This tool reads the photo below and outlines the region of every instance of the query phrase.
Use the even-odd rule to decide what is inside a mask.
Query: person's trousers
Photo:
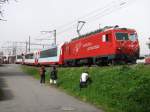
[[[41,78],[40,83],[45,83],[45,75],[41,75]]]
[[[88,87],[87,86],[87,82],[80,82],[80,88]]]

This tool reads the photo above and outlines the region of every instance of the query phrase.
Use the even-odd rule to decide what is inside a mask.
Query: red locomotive
[[[62,46],[62,50],[61,59],[63,64],[68,65],[88,64],[108,64],[108,63],[112,64],[115,62],[122,61],[127,63],[128,62],[135,63],[137,58],[139,57],[139,44],[136,31],[134,29],[120,28],[118,26],[116,27],[106,27],[102,29],[100,29],[96,31],[82,36],[74,39],[70,42],[66,43]]]

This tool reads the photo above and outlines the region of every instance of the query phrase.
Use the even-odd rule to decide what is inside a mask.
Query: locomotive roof
[[[78,39],[86,37],[94,34],[102,32],[108,30],[131,30],[133,29],[123,28],[119,28],[119,26],[107,26],[101,29],[98,29],[94,31],[90,32],[80,36],[74,38],[70,41],[78,40]]]
[[[90,32],[80,36],[73,38],[72,41],[77,40],[84,37],[94,34],[98,33],[103,31],[103,29],[97,29],[97,30]]]

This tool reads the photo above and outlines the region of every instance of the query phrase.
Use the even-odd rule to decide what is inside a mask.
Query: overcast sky
[[[112,25],[118,25],[121,27],[133,28],[137,31],[139,38],[141,50],[141,54],[146,54],[149,52],[147,47],[146,42],[150,36],[150,0],[130,0],[127,4],[122,7],[117,8],[117,4],[119,0],[66,0],[18,0],[18,2],[11,2],[3,7],[4,11],[4,19],[8,20],[5,22],[0,21],[0,44],[4,43],[4,41],[27,41],[30,34],[31,38],[31,42],[39,42],[34,39],[36,38],[50,38],[49,35],[42,35],[39,31],[45,31],[52,30],[56,29],[58,33],[57,38],[57,42],[58,44],[69,40],[75,36],[77,36],[76,30],[77,20],[82,20],[86,21],[85,27],[83,28],[81,33],[85,33],[98,28],[100,23],[101,27]],[[71,21],[75,21],[74,24],[70,24],[70,26],[64,24],[71,22]],[[52,43],[52,41],[42,41],[42,43]],[[91,16],[95,13],[95,16]]]

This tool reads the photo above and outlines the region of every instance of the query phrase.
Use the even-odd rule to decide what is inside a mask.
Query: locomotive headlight
[[[118,49],[117,47],[117,50],[121,50],[120,46]]]

